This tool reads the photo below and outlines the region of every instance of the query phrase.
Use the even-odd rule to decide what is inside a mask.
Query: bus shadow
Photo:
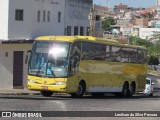
[[[67,96],[68,98],[73,99],[152,99],[156,98],[157,100],[157,97],[159,101],[160,96],[156,95],[154,96],[140,95],[135,95],[131,97],[118,97],[114,95],[107,95],[99,97],[95,97],[94,95],[94,97],[90,95],[86,95],[80,98],[72,98],[71,96]],[[66,96],[56,96],[54,97],[62,98],[66,98]]]
[[[147,96],[136,96],[128,97],[124,97],[110,96],[96,97],[95,97],[89,96],[91,97],[87,97],[85,98],[92,99],[149,99],[160,98],[160,96],[151,96],[153,97]]]
[[[135,95],[131,97],[119,97],[112,95],[107,95],[100,97],[94,97],[90,95],[85,95],[81,98],[73,98],[69,95],[54,95],[50,97],[45,97],[38,95],[22,95],[24,96],[20,95],[0,95],[0,99],[13,99],[28,100],[66,100],[81,99],[81,100],[85,99],[83,100],[88,99],[129,99],[127,100],[132,99],[146,99],[150,100],[151,99],[155,99],[159,100],[160,96],[151,96],[139,95]]]
[[[0,99],[13,99],[26,100],[70,100],[70,97],[66,96],[67,97],[59,97],[53,96],[49,97],[45,97],[38,95],[22,95],[24,96],[20,95],[0,95]]]

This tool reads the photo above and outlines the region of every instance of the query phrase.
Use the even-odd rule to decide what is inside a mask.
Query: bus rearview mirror
[[[29,55],[31,52],[31,50],[28,50],[27,53],[25,60],[25,64],[27,64],[28,63]]]

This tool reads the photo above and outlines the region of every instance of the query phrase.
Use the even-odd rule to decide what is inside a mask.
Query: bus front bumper
[[[60,92],[66,92],[66,84],[60,85],[49,85],[39,84],[28,82],[28,88],[29,90],[40,91],[47,91]]]

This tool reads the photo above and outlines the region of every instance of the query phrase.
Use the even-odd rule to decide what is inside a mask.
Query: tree
[[[160,58],[160,45],[156,45],[154,46],[155,45],[151,46],[148,48],[148,54],[149,56],[153,56],[159,58]]]
[[[160,49],[160,44],[155,45],[151,42],[150,41],[139,38],[138,38],[131,36],[127,39],[129,39],[131,45],[135,45],[142,46],[146,47],[148,52],[148,64],[151,65],[158,65],[159,64],[160,52],[159,53]]]
[[[158,58],[154,56],[150,56],[148,59],[148,64],[151,65],[158,65],[159,63],[159,59]]]
[[[102,23],[102,28],[107,31],[111,31],[113,29],[109,26],[111,25],[115,25],[115,22],[113,18],[109,17],[105,19]]]
[[[153,34],[150,39],[152,41],[156,41],[156,44],[160,44],[160,32]]]
[[[129,36],[128,39],[131,45],[143,46],[147,48],[151,46],[153,46],[153,44],[151,42],[144,39],[139,38],[131,36]]]
[[[153,56],[159,58],[160,58],[160,33],[159,32],[157,33],[152,35],[152,38],[149,40],[156,41],[154,44],[155,45],[150,46],[148,49],[148,54],[149,56]]]

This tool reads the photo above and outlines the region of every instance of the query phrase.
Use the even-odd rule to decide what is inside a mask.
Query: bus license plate
[[[48,86],[42,86],[40,87],[44,90],[48,90]]]

